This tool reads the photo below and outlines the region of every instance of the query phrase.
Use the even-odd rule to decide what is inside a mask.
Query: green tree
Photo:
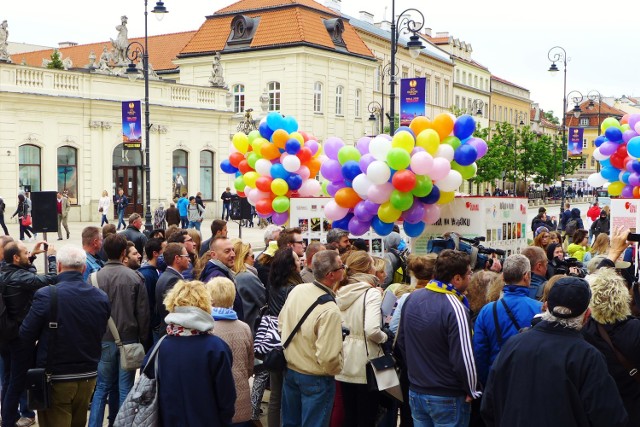
[[[560,124],[560,120],[556,117],[555,116],[553,110],[549,110],[551,111],[545,111],[544,114],[545,119],[554,124],[558,125]]]
[[[474,181],[478,183],[487,183],[502,179],[504,171],[513,171],[513,150],[509,146],[513,138],[513,128],[508,124],[499,122],[496,126],[490,139],[488,137],[490,131],[486,128],[478,130],[474,135],[485,140],[488,146],[488,150],[485,156],[477,161],[478,171]],[[511,160],[509,167],[509,159]]]
[[[47,64],[47,68],[50,69],[57,69],[61,70],[65,68],[64,67],[59,51],[55,48],[51,56],[51,61]]]

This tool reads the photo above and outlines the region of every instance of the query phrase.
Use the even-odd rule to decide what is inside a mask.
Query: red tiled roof
[[[590,100],[585,100],[580,105],[581,113],[579,119],[588,118],[589,122],[588,126],[599,127],[601,122],[610,116],[614,116],[621,117],[627,113],[614,107],[604,102],[600,103],[595,100],[593,107],[590,107]],[[568,99],[567,116],[570,119],[575,118],[572,111],[574,107],[573,101]]]
[[[148,37],[148,43],[149,61],[154,70],[158,71],[163,70],[170,70],[178,68],[172,61],[187,43],[194,35],[195,31],[160,35]],[[96,54],[96,64],[98,61],[105,45],[109,51],[112,47],[110,40],[96,43],[59,48],[62,58],[71,58],[74,68],[80,68],[85,67],[89,62],[89,57],[91,50]],[[41,67],[43,59],[50,59],[54,49],[48,49],[13,55],[12,60],[16,63],[21,63],[25,61],[27,65]],[[129,42],[138,42],[144,44],[144,37],[129,39]]]
[[[335,50],[335,46],[324,24],[324,19],[333,19],[340,15],[310,0],[241,0],[241,1],[219,11],[208,17],[190,41],[179,54],[184,55],[190,55],[224,50],[231,31],[230,25],[234,15],[240,12],[249,17],[260,19],[249,48],[264,48],[305,43]],[[346,19],[343,19],[344,29],[342,36],[348,53],[374,58],[373,54]]]
[[[493,80],[499,81],[499,82],[513,86],[528,91],[528,89],[508,81],[504,79],[498,77],[494,75],[492,75],[491,78]]]

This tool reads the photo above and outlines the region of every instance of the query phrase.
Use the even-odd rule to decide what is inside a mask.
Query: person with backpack
[[[391,283],[409,283],[410,279],[407,266],[407,260],[409,253],[407,246],[398,232],[392,232],[383,238],[385,250],[384,258],[387,263],[386,271],[386,277],[381,286],[386,289]]]
[[[582,220],[580,216],[581,214],[579,208],[573,208],[570,213],[570,218],[566,222],[564,228],[565,233],[564,237],[568,244],[573,243],[573,236],[578,229],[584,229],[584,225]]]

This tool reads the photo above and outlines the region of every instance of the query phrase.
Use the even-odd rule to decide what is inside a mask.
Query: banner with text
[[[570,127],[569,130],[567,150],[568,152],[568,156],[582,156],[583,142],[584,128],[578,127]]]
[[[425,115],[425,108],[426,78],[412,78],[408,79],[401,79],[400,90],[400,126],[408,126],[415,117]]]
[[[141,101],[126,101],[122,103],[122,133],[123,149],[128,150],[141,150],[142,130],[141,105]]]

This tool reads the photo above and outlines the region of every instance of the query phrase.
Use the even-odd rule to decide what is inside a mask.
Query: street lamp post
[[[470,113],[471,115],[474,111],[476,116],[482,117],[483,115],[484,108],[485,104],[481,99],[474,99],[472,103],[472,108]]]
[[[383,108],[381,104],[376,101],[373,101],[369,103],[367,108],[370,114],[368,121],[375,123],[378,117],[380,120],[380,134],[384,133],[383,132],[382,122],[383,114]],[[375,130],[375,125],[374,128]]]
[[[562,158],[561,197],[560,213],[559,220],[561,219],[563,212],[565,201],[565,179],[567,155],[566,144],[566,127],[567,89],[567,57],[566,50],[560,46],[555,46],[550,49],[548,53],[548,58],[552,63],[548,71],[553,75],[559,71],[556,62],[562,61],[564,67],[563,70],[563,106],[562,129],[562,147],[563,151]]]
[[[412,58],[417,58],[420,52],[424,47],[420,38],[417,33],[424,27],[424,15],[418,10],[414,8],[407,9],[400,14],[396,20],[395,15],[395,0],[392,0],[392,4],[391,43],[391,70],[396,70],[396,56],[398,45],[400,32],[405,28],[413,34],[407,44],[407,47]],[[393,135],[395,131],[395,94],[396,76],[392,73],[390,81],[390,135]],[[422,21],[418,22],[414,20],[409,16],[405,15],[410,12],[414,12],[420,15]]]
[[[381,90],[380,121],[381,121],[380,125],[380,129],[381,129],[380,133],[384,133],[384,115],[385,117],[384,109],[385,101],[384,97],[385,77],[387,74],[392,80],[397,74],[397,66],[394,68],[391,67],[391,62],[384,65],[381,71]],[[387,112],[387,117],[391,122],[391,117]]]
[[[522,112],[517,112],[515,119],[515,134],[516,132],[514,143],[514,164],[517,164],[517,156],[516,147],[518,135],[519,126],[524,126],[526,118],[526,113]],[[522,162],[524,179],[524,196],[527,196],[528,192],[527,179],[527,170],[525,166],[525,162]],[[522,148],[524,152],[524,158],[526,161],[526,146],[523,141]],[[517,194],[515,190],[515,170],[516,166],[514,166],[514,192]]]
[[[597,98],[598,104],[597,122],[596,131],[596,138],[600,131],[601,110],[602,96],[599,91],[595,90],[588,91],[587,97],[590,101],[588,107],[589,109],[593,109],[595,105],[594,106],[594,102]],[[599,174],[600,171],[600,164],[599,160],[596,164],[596,169]]]
[[[145,110],[145,177],[144,181],[145,205],[145,231],[150,232],[153,228],[150,201],[150,130],[151,126],[150,121],[149,96],[149,67],[148,44],[148,0],[144,0],[144,46],[138,42],[131,42],[127,48],[126,55],[130,62],[127,68],[126,73],[131,80],[135,80],[139,74],[135,62],[141,60],[143,65],[144,88],[145,92],[144,98]],[[152,13],[156,14],[157,19],[161,20],[168,11],[162,1],[157,1]]]

